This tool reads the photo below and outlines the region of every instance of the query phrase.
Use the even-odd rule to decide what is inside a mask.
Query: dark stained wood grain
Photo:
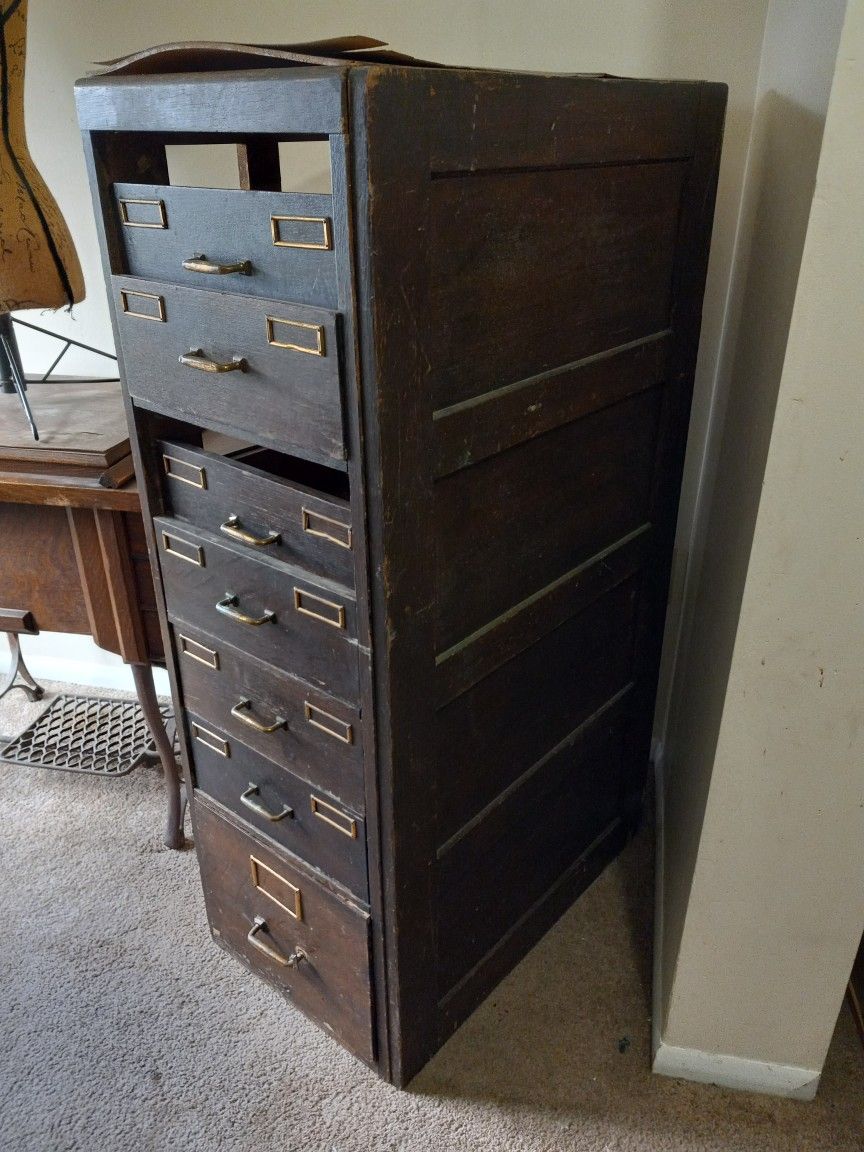
[[[159,538],[159,559],[168,610],[173,620],[185,622],[246,650],[262,660],[302,678],[345,701],[356,702],[358,693],[358,658],[356,638],[357,605],[352,593],[346,588],[266,559],[253,558],[201,531],[189,529],[171,518],[157,517],[154,522]],[[232,596],[237,598],[231,613],[220,612],[216,605]],[[256,620],[271,616],[256,626],[236,619],[239,612]]]
[[[514,957],[524,957],[627,844],[629,829],[619,817],[584,850],[547,890],[520,918],[513,920],[506,932],[482,958],[439,1002],[437,1044],[442,1045],[456,1029],[494,990],[497,985],[514,967]]]
[[[608,77],[517,74],[455,70],[436,74],[428,108],[431,123],[430,166],[434,172],[471,173],[492,169],[549,168],[584,165],[608,165],[690,157],[696,144],[699,85],[645,81]]]
[[[277,68],[249,72],[193,74],[188,76],[94,77],[81,80],[76,84],[76,102],[80,127],[94,131],[133,132],[145,126],[152,133],[269,133],[282,137],[289,134],[324,134],[344,132],[346,113],[343,69],[311,67],[290,70],[291,84],[285,84],[286,72]],[[231,87],[231,100],[224,99],[226,81]],[[218,108],[218,122],[213,121]]]
[[[277,845],[293,853],[341,884],[363,901],[368,899],[364,822],[361,815],[348,808],[339,799],[258,755],[238,740],[197,716],[190,710],[187,715],[196,786],[223,807]],[[271,819],[250,807],[250,802],[258,806],[277,819]]]
[[[245,831],[199,797],[193,809],[196,846],[211,929],[217,942],[237,954],[247,966],[289,996],[291,1003],[325,1025],[346,1047],[368,1063],[374,1061],[369,963],[369,915],[362,907],[328,889],[298,860],[275,852],[260,838]],[[269,890],[284,898],[286,891],[278,878],[299,889],[303,920],[297,920],[253,884],[250,859],[253,855],[266,868],[259,873]],[[258,935],[285,958],[300,948],[306,957],[294,968],[282,966],[255,948],[247,938],[256,916],[264,917],[267,929]]]
[[[588,168],[553,172],[493,173],[468,179],[441,179],[431,183],[432,281],[426,351],[433,366],[433,399],[436,410],[662,331],[669,326],[672,271],[681,190],[687,169],[683,161],[663,164]]]
[[[607,408],[438,481],[435,486],[434,521],[437,544],[437,641],[439,654],[592,557],[648,521],[660,395],[655,391],[637,394],[613,408]]]
[[[428,392],[429,364],[421,349],[428,308],[428,156],[430,123],[422,113],[429,78],[410,80],[407,72],[382,68],[365,77],[352,73],[353,143],[358,174],[357,239],[358,330],[361,360],[363,414],[367,456],[367,536],[370,555],[378,558],[381,574],[370,586],[383,900],[382,904],[391,1079],[404,1085],[424,1063],[436,1022],[435,990],[429,976],[435,965],[432,864],[435,849],[430,797],[434,782],[429,763],[434,731],[434,575],[431,564],[432,477],[428,468],[411,462],[432,460],[432,430]]]
[[[380,929],[386,920],[378,773],[371,768],[377,764],[378,735],[371,651],[371,601],[378,574],[370,563],[366,513],[369,483],[375,479],[371,455],[366,451],[366,418],[359,322],[357,275],[363,256],[355,241],[366,184],[364,172],[365,154],[360,134],[356,139],[348,134],[330,138],[330,159],[334,217],[334,246],[336,254],[340,310],[343,326],[344,407],[351,503],[356,518],[353,525],[354,541],[355,586],[358,599],[358,647],[360,674],[363,755],[366,768],[364,775],[370,901],[375,929],[372,934],[374,1008],[376,1019],[378,1072],[384,1078],[391,1079],[391,1037],[385,933]]]
[[[526,770],[630,683],[634,609],[638,584],[632,577],[495,671],[439,711],[436,718],[436,811],[437,847],[446,842]]]
[[[166,186],[165,143],[236,143],[245,190],[229,193],[240,214],[227,254],[251,243],[252,205],[276,193],[278,141],[330,135],[334,281],[327,281],[329,314],[340,326],[334,372],[297,402],[295,380],[274,368],[266,405],[228,379],[197,393],[168,358],[157,364],[143,393],[136,373],[160,345],[156,322],[131,350],[122,337],[127,323],[114,309],[151,550],[160,556],[156,602],[165,625],[165,591],[175,621],[169,666],[175,698],[262,773],[270,800],[286,768],[305,787],[323,787],[365,821],[366,872],[349,881],[370,897],[362,957],[312,1002],[300,968],[286,982],[310,1012],[389,1080],[403,1085],[619,849],[632,826],[648,754],[660,636],[693,370],[725,92],[715,85],[357,65],[347,68],[106,79],[84,85],[79,95],[107,274],[127,271],[112,184]],[[249,843],[266,852],[266,839],[198,794],[192,815],[204,824],[202,864],[211,926],[233,951],[279,984],[245,939],[254,905],[238,877]],[[190,338],[208,324],[229,352],[264,300],[231,279],[213,293],[171,284],[170,262],[151,278]],[[298,481],[352,531],[352,551],[330,561],[293,537],[294,477],[280,470],[288,456],[324,466]],[[297,730],[302,679],[311,677],[336,717],[356,719],[358,745],[321,750]],[[286,591],[303,579],[344,599],[349,636],[297,631]],[[287,510],[280,561],[218,536],[228,498],[241,523],[258,533]],[[278,625],[233,631],[212,605],[236,581],[242,610],[275,608]],[[301,305],[312,282],[273,265],[269,304]],[[165,443],[188,465],[212,470],[213,488],[197,489],[164,475]],[[236,690],[253,717],[289,716],[272,743],[230,716]],[[294,856],[274,855],[338,901],[345,891],[312,869],[312,844]],[[233,461],[199,449],[205,432],[242,438],[252,454]],[[224,657],[220,671],[187,661],[180,636]],[[174,213],[177,253],[199,237],[199,220]],[[217,772],[206,784],[230,806],[229,774]],[[158,542],[166,524],[179,545],[167,554]],[[339,957],[325,948],[319,958],[328,979]],[[205,224],[220,193],[199,200]],[[177,204],[195,190],[166,189]],[[189,772],[188,723],[180,731]]]
[[[365,805],[362,751],[362,729],[359,711],[294,676],[286,676],[230,644],[179,622],[173,629],[185,707],[235,739],[239,739],[265,757],[337,797],[354,810],[362,813]],[[277,717],[285,718],[285,725],[269,733],[259,732],[230,713],[240,700],[249,700],[252,717],[270,722]]]
[[[275,453],[250,452],[233,459],[165,440],[160,444],[162,481],[168,511],[191,524],[223,536],[254,556],[265,556],[291,564],[350,586],[354,585],[354,539],[349,502],[335,492],[346,488],[344,474],[331,472],[305,461]],[[250,544],[237,539],[237,531],[244,531],[261,540],[277,537],[268,544]]]
[[[502,938],[567,871],[574,862],[573,844],[587,848],[617,821],[622,775],[622,744],[619,727],[604,716],[575,734],[570,742],[558,748],[459,837],[441,853],[437,874],[437,933],[441,943],[437,973],[442,999],[498,945]]]
[[[507,612],[436,657],[437,698],[439,707],[444,706],[576,615],[583,612],[609,591],[641,570],[651,546],[651,528],[646,524],[576,567],[538,593],[526,599]]]
[[[331,461],[345,458],[339,367],[338,319],[333,313],[282,302],[201,290],[129,277],[113,278],[114,300],[129,394],[164,412],[258,440],[265,444],[279,444],[302,456]],[[246,369],[211,373],[178,363],[180,356],[199,349],[205,358],[221,363],[245,359]],[[322,341],[322,355],[269,344],[267,317],[288,323],[274,327],[275,339],[313,349]],[[154,306],[152,296],[164,301],[165,322],[130,314]],[[125,291],[129,312],[123,312],[120,293]]]
[[[464,468],[597,410],[660,384],[663,380],[669,340],[667,332],[586,358],[574,367],[551,371],[436,411],[434,415],[437,458],[436,471],[439,476]]]
[[[332,197],[323,195],[117,183],[113,188],[126,263],[117,272],[204,289],[265,297],[288,296],[294,302],[332,309],[337,305],[336,268],[332,240]],[[119,202],[142,199],[161,203],[167,227],[161,229],[123,225]],[[227,265],[250,261],[250,273],[208,274],[183,269],[183,262],[203,253],[210,262]],[[323,243],[329,237],[330,247],[323,249],[275,246],[270,219],[275,216],[316,218],[320,221],[277,221],[279,240],[295,243]],[[129,202],[125,212],[133,220],[160,219],[153,206],[141,208]]]

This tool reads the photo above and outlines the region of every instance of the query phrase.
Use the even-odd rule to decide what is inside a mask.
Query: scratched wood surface
[[[236,229],[226,256],[256,249],[272,286],[267,304],[310,301],[309,261],[293,277],[243,233],[242,196],[260,205],[279,188],[277,139],[329,138],[332,194],[332,258],[325,285],[339,356],[314,380],[305,364],[286,386],[274,362],[267,391],[239,379],[224,389],[193,385],[159,349],[166,325],[143,321],[121,348],[134,455],[140,466],[175,698],[191,712],[181,732],[189,786],[210,794],[193,805],[211,924],[221,940],[267,980],[303,990],[302,970],[280,973],[248,939],[257,905],[242,874],[252,853],[266,849],[276,870],[316,868],[328,893],[357,901],[367,935],[354,939],[350,976],[319,940],[323,981],[315,1000],[294,999],[388,1080],[404,1085],[620,849],[637,820],[644,783],[725,105],[722,85],[349,64],[159,76],[117,74],[83,82],[78,93],[107,277],[162,295],[184,339],[206,328],[219,353],[231,351],[262,303],[237,277],[208,293],[181,286],[175,255],[202,243],[194,189],[169,189],[165,143],[236,143],[241,190],[229,194]],[[268,804],[277,803],[279,771],[325,791],[362,822],[366,872],[358,873],[359,843],[337,856],[246,819],[238,799],[236,766],[259,773]],[[145,184],[180,224],[168,262],[149,263],[160,237],[128,241],[116,208],[118,191]],[[238,753],[234,757],[194,750],[190,723],[211,725]],[[230,590],[247,613],[273,616],[259,626],[228,619],[214,605]],[[296,613],[293,584],[316,595],[329,623]],[[224,537],[228,514],[258,537],[280,536],[264,545]],[[330,733],[303,729],[309,701],[329,715]],[[262,721],[287,720],[273,732],[252,731],[234,712]],[[208,193],[197,200],[206,221],[223,200]],[[308,509],[321,513],[314,538],[303,534]],[[129,331],[115,306],[117,332]]]

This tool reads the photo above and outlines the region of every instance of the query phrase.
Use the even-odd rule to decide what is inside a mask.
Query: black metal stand
[[[12,631],[6,633],[10,648],[11,662],[9,672],[0,684],[0,698],[14,688],[21,688],[32,702],[42,698],[44,694],[44,688],[36,682],[30,673],[23,659],[18,635]]]
[[[17,393],[35,440],[39,440],[38,430],[26,394],[27,386],[13,325],[13,318],[10,313],[0,313],[0,392],[8,394]],[[15,324],[60,341],[63,347],[39,382],[48,380],[70,347],[76,347],[116,362],[117,356],[28,322],[14,318]]]
[[[26,382],[20,360],[20,356],[10,314],[4,312],[0,317],[0,386],[5,394],[16,392],[22,405],[35,441],[39,441],[39,435],[26,394]]]

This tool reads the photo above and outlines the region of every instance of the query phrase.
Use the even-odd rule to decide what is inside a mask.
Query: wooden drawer
[[[346,807],[340,800],[258,755],[223,730],[187,711],[187,725],[197,787],[264,835],[343,885],[363,900],[368,900],[365,827],[362,817]]]
[[[331,462],[345,459],[336,313],[272,300],[208,291],[141,279],[111,277],[126,386],[132,396],[162,412],[228,433],[267,443],[302,456]]]
[[[210,926],[214,938],[289,997],[297,1007],[331,1031],[338,1041],[369,1064],[375,1060],[373,1025],[368,912],[312,877],[299,862],[287,860],[218,812],[198,793],[193,807],[196,847]],[[290,962],[301,952],[303,957],[293,967]]]
[[[288,299],[299,303],[335,309],[337,302],[337,278],[333,239],[332,196],[326,195],[116,183],[112,188],[125,261],[125,271],[132,275],[250,295]],[[232,273],[223,270],[239,264],[245,267]]]
[[[231,645],[182,623],[173,627],[175,650],[185,706],[235,740],[240,740],[271,761],[290,769],[293,773],[337,797],[356,812],[365,811],[361,733],[358,710],[332,698],[303,681],[250,658]],[[281,719],[282,723],[270,731],[266,731]]]
[[[346,487],[344,473],[263,449],[237,460],[177,443],[159,443],[166,510],[197,526],[222,535],[254,555],[263,555],[299,566],[353,588],[354,584],[353,541],[350,508],[346,499],[321,493],[321,486]],[[262,468],[282,470],[282,476]]]
[[[343,700],[357,702],[359,689],[355,598],[348,589],[328,581],[310,579],[303,571],[276,562],[252,557],[202,531],[189,529],[174,519],[157,517],[155,523],[168,615],[232,643],[260,659],[308,681]]]

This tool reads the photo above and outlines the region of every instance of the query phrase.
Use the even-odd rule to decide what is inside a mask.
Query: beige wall
[[[677,550],[675,585],[677,597],[690,577],[684,656],[677,669],[678,688],[705,686],[706,692],[683,695],[670,742],[670,824],[677,853],[666,881],[674,930],[667,934],[668,988],[682,934],[725,694],[725,669],[729,666],[759,489],[809,201],[842,0],[774,0],[758,90],[767,0],[544,0],[465,3],[461,0],[426,0],[424,4],[381,0],[321,0],[308,6],[268,0],[242,6],[234,0],[153,0],[140,6],[114,0],[30,0],[30,62],[28,74],[28,127],[32,152],[58,197],[81,252],[89,294],[72,319],[62,314],[42,318],[49,327],[109,347],[110,328],[74,114],[71,84],[97,60],[175,38],[215,38],[284,41],[357,31],[376,35],[407,51],[447,62],[533,70],[600,71],[631,75],[705,78],[729,83],[730,99]],[[717,433],[725,410],[730,414],[722,450],[718,437],[703,469],[704,445],[710,424]],[[714,491],[714,520],[693,518],[698,496],[706,508]],[[677,1004],[669,1022],[683,1035],[689,1026]],[[672,608],[669,651],[674,654],[678,615]],[[24,342],[30,364],[48,354]],[[741,203],[749,147],[748,189]],[[736,934],[747,920],[726,927]]]
[[[711,79],[728,83],[730,90],[728,115],[682,507],[675,590],[682,587],[726,307],[767,0],[544,0],[465,3],[461,0],[425,0],[424,4],[389,0],[318,0],[312,5],[286,4],[284,0],[258,0],[252,5],[231,0],[152,0],[140,5],[116,0],[79,0],[62,5],[53,0],[30,0],[30,42],[27,87],[28,132],[31,150],[66,215],[82,259],[89,295],[71,317],[61,313],[30,317],[52,329],[110,350],[112,338],[72,97],[72,84],[97,61],[172,39],[203,38],[280,42],[351,32],[372,34],[412,53],[450,63],[531,70],[598,71],[637,76]],[[22,349],[27,366],[48,366],[52,343],[22,337]],[[92,371],[95,361],[70,357],[63,365],[70,371]],[[29,641],[34,649],[53,643],[50,637]]]
[[[667,635],[666,658],[678,656],[664,753],[665,847],[662,920],[663,987],[670,986],[700,836],[752,538],[811,202],[845,2],[834,0],[815,6],[808,0],[773,0],[769,11],[759,75],[738,238],[730,285],[730,299],[718,368],[699,506],[689,564],[680,647]]]
[[[667,994],[663,1040],[667,1045],[818,1071],[822,1065],[864,920],[864,664],[862,497],[864,490],[864,149],[862,143],[864,0],[850,0],[799,276],[798,257],[820,137],[820,106],[833,55],[823,7],[773,0],[757,108],[747,217],[755,227],[740,254],[741,304],[731,362],[730,401],[693,621],[679,664],[679,683],[667,751],[663,984]],[[798,38],[789,37],[791,14],[797,17]]]

